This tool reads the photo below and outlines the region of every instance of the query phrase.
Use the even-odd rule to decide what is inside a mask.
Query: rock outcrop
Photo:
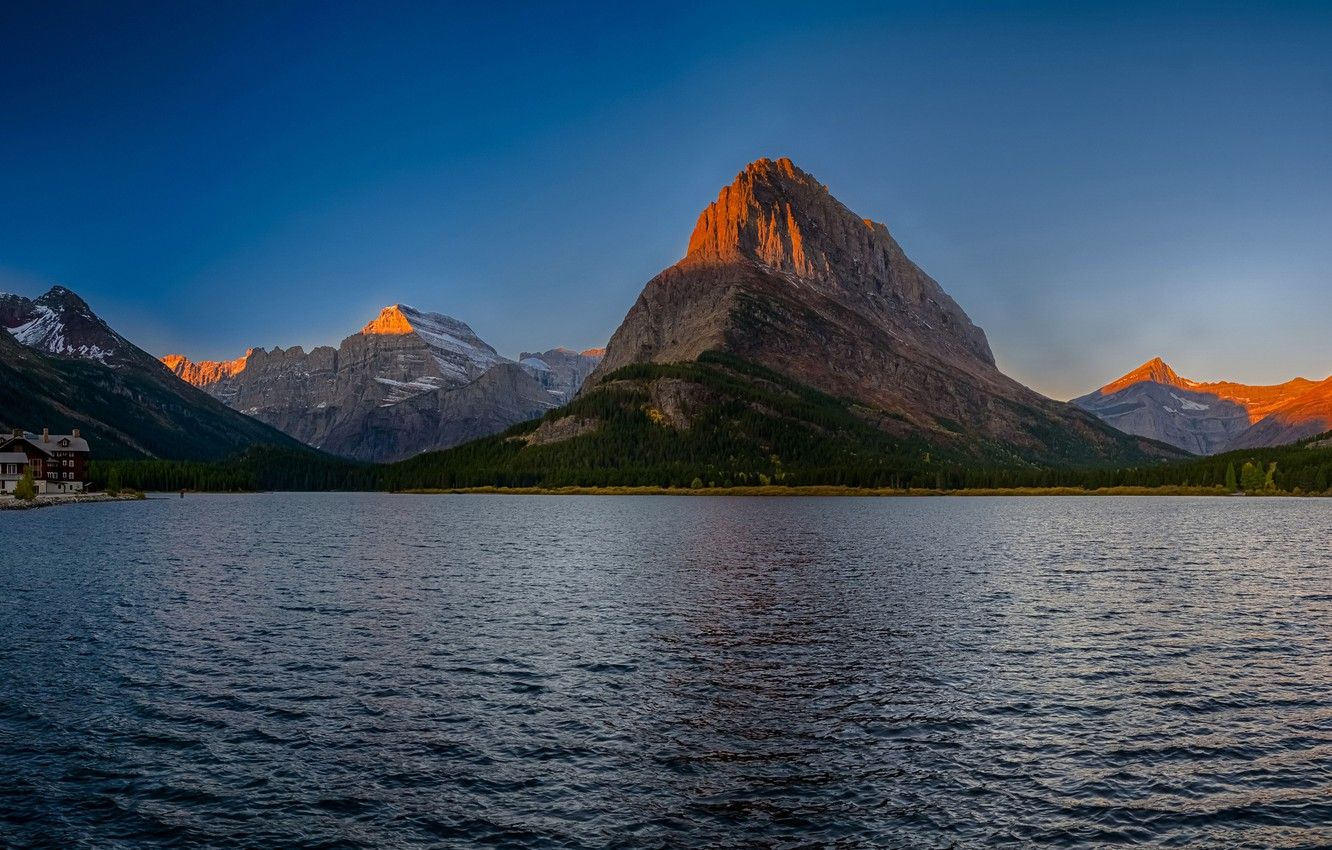
[[[589,387],[630,363],[690,361],[711,350],[732,354],[828,393],[873,409],[886,430],[936,439],[967,441],[1029,460],[1094,459],[1121,445],[1119,436],[1083,411],[1044,397],[999,372],[985,335],[938,283],[911,261],[884,225],[858,216],[834,198],[825,187],[787,159],[761,159],[749,165],[700,215],[684,258],[649,282],[610,341],[605,358],[589,380]]]
[[[250,348],[243,356],[227,361],[204,361],[196,364],[182,355],[174,354],[161,357],[162,363],[175,374],[188,383],[197,387],[203,387],[221,383],[234,377],[246,368],[249,358],[256,351]]]
[[[1182,378],[1158,356],[1099,389],[1070,402],[1124,432],[1165,442],[1195,454],[1207,455],[1239,448],[1280,445],[1332,429],[1332,384],[1299,378],[1277,385],[1248,385],[1232,382],[1200,382]]]
[[[181,377],[237,410],[257,418],[314,447],[352,459],[379,462],[399,460],[426,451],[449,447],[539,416],[573,394],[597,360],[560,349],[525,357],[521,365],[503,358],[462,321],[400,304],[387,307],[359,332],[344,339],[338,347],[252,349],[237,360],[193,362],[180,355],[168,355],[162,361]]]

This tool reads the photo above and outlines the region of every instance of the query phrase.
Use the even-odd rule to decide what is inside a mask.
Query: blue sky
[[[8,7],[0,16],[0,289],[36,295],[55,282],[73,287],[119,330],[151,352],[230,358],[250,346],[335,343],[395,300],[456,315],[502,351],[604,344],[648,278],[680,257],[699,211],[754,157],[789,155],[858,213],[885,222],[905,248],[986,330],[1004,370],[1047,394],[1066,399],[1160,354],[1186,376],[1265,382],[1332,373],[1332,8],[1327,4],[934,4],[486,4],[232,4],[52,4]]]

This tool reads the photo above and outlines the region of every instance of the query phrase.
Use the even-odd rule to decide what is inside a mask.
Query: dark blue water
[[[425,497],[360,495],[211,496],[0,514],[0,847],[402,848],[411,847],[963,847],[1006,846],[1315,847],[1332,845],[1332,501],[1267,499],[804,499]]]

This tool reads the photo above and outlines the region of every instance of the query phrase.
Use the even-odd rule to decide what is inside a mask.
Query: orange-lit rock
[[[1158,356],[1097,390],[1072,401],[1125,433],[1160,440],[1198,454],[1211,454],[1235,448],[1281,444],[1328,429],[1320,426],[1328,412],[1326,382],[1320,384],[1301,377],[1277,385],[1247,385],[1234,382],[1200,382],[1181,377]]]
[[[414,328],[408,317],[403,310],[402,305],[396,304],[382,309],[379,315],[360,330],[362,334],[387,335],[403,335],[413,333]]]
[[[248,349],[243,356],[227,361],[207,361],[193,362],[183,355],[170,354],[161,358],[162,362],[179,377],[196,387],[205,388],[224,380],[232,378],[244,370],[254,349]]]
[[[1332,430],[1332,377],[1308,387],[1305,392],[1274,407],[1260,420],[1234,440],[1228,448],[1235,449],[1283,445]]]

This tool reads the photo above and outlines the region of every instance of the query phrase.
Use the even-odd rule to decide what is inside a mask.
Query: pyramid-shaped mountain
[[[604,360],[587,384],[590,389],[630,364],[691,362],[708,353],[729,355],[858,406],[859,414],[886,432],[993,459],[1040,463],[1099,462],[1158,454],[1160,446],[1129,440],[1080,410],[1037,394],[999,371],[984,333],[949,295],[906,254],[884,225],[855,215],[814,178],[785,158],[752,162],[700,215],[684,258],[649,282],[609,343]]]

